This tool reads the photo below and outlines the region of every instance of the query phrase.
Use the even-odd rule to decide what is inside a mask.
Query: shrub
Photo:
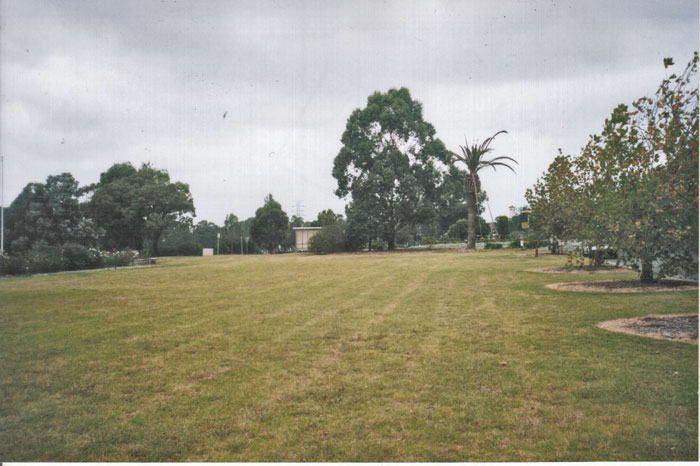
[[[132,251],[127,250],[123,251],[117,251],[105,253],[103,255],[104,267],[111,267],[128,266],[133,265],[135,259],[135,255]]]
[[[201,256],[203,247],[200,243],[191,242],[181,244],[177,248],[177,255],[182,256]]]
[[[504,246],[500,243],[488,242],[485,245],[485,249],[502,249],[503,247]]]
[[[461,240],[466,240],[468,235],[468,221],[465,219],[460,219],[450,226],[447,232],[447,237],[456,239]]]
[[[315,254],[324,254],[335,253],[343,251],[345,243],[345,234],[343,226],[339,224],[330,225],[317,232],[309,241],[309,251]]]
[[[426,235],[421,237],[421,244],[431,246],[437,243],[437,241],[434,237]]]
[[[27,268],[30,273],[38,273],[55,272],[67,269],[67,261],[63,255],[61,246],[50,246],[44,242],[39,242],[32,247],[28,252],[26,256],[26,264]]]
[[[549,246],[549,241],[545,240],[527,240],[529,241],[524,241],[524,248],[528,249],[539,248]]]
[[[19,255],[8,255],[4,253],[0,255],[0,276],[5,275],[19,275],[27,273],[27,271],[24,258]]]
[[[159,256],[177,256],[178,252],[177,247],[173,246],[162,246],[160,247],[159,248]]]
[[[509,245],[510,248],[520,248],[520,240],[513,240]]]
[[[85,269],[98,268],[103,266],[103,259],[99,251],[85,247],[85,246],[75,243],[66,243],[61,248],[61,255],[63,256],[65,268],[62,270],[81,270]]]

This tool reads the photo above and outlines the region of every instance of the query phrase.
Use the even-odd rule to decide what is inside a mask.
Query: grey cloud
[[[370,92],[406,85],[423,104],[440,137],[454,150],[465,134],[482,138],[504,127],[514,136],[499,142],[499,148],[519,156],[525,164],[506,189],[499,189],[499,177],[487,180],[495,216],[511,204],[523,204],[522,192],[552,159],[558,146],[574,152],[616,104],[650,93],[664,74],[660,58],[674,56],[678,64],[687,61],[698,44],[698,4],[693,1],[596,2],[520,1],[371,2],[87,1],[5,1],[1,4],[2,152],[15,171],[6,188],[6,199],[15,196],[26,183],[60,171],[71,171],[84,184],[92,181],[113,162],[150,160],[191,184],[200,217],[220,222],[229,210],[243,217],[252,214],[267,190],[276,192],[286,208],[299,199],[306,202],[308,216],[327,206],[342,210],[342,202],[334,197],[330,170],[348,114],[364,104]],[[276,164],[263,159],[272,150],[284,158]]]

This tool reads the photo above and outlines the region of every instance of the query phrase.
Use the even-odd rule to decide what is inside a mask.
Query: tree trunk
[[[388,243],[388,250],[394,250],[395,248],[395,234],[391,234],[387,241]]]
[[[468,233],[467,242],[467,249],[475,249],[476,223],[476,213],[477,209],[476,202],[476,195],[472,192],[467,192]]]
[[[161,234],[160,230],[159,232],[155,232],[153,238],[151,256],[153,256],[157,257],[159,253],[159,241]]]
[[[559,244],[557,239],[553,237],[551,239],[551,253],[554,254],[559,254]]]
[[[640,281],[643,283],[651,283],[654,281],[653,276],[652,260],[642,260],[641,265],[641,270]]]
[[[601,249],[597,247],[594,254],[594,264],[593,262],[594,267],[601,267],[603,264],[603,256],[600,250]]]

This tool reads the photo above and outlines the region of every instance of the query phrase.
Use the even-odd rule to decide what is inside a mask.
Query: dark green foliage
[[[204,248],[212,248],[216,250],[217,242],[217,234],[221,232],[221,228],[213,222],[205,221],[204,220],[199,222],[195,225],[193,235],[195,243],[199,243]]]
[[[447,152],[442,142],[435,137],[435,130],[431,124],[424,121],[420,102],[413,100],[407,88],[391,89],[386,93],[376,92],[370,96],[364,109],[357,109],[349,116],[342,140],[343,146],[334,161],[333,175],[339,185],[335,193],[340,197],[352,196],[352,203],[346,209],[347,218],[353,229],[362,231],[369,246],[372,238],[377,236],[385,240],[389,249],[394,249],[397,232],[406,227],[412,227],[433,218],[439,197],[439,188],[442,176],[436,168],[436,163],[447,160]]]
[[[65,260],[65,270],[81,270],[86,269],[99,268],[103,266],[103,260],[98,250],[94,249],[90,249],[80,244],[74,243],[65,243],[60,250]]]
[[[510,248],[519,248],[521,247],[520,242],[520,240],[513,240],[509,245]]]
[[[507,216],[497,216],[496,219],[496,229],[498,234],[501,239],[506,238],[510,232],[510,224],[509,220]]]
[[[100,232],[91,220],[86,218],[81,211],[79,199],[81,192],[76,181],[70,173],[64,173],[60,175],[48,177],[45,184],[39,183],[31,183],[26,186],[5,212],[7,235],[5,239],[11,252],[23,254],[41,240],[50,245],[57,245],[69,242],[75,242],[88,246],[95,245]]]
[[[27,273],[24,257],[19,255],[14,255],[0,254],[0,276],[9,275],[21,275]]]
[[[315,254],[327,254],[341,252],[344,250],[345,244],[345,232],[342,224],[334,224],[326,227],[316,233],[309,241],[309,251]]]
[[[468,222],[466,218],[462,218],[449,227],[447,234],[447,237],[451,239],[466,240],[468,235]]]
[[[343,214],[336,214],[330,209],[326,209],[326,210],[319,212],[315,221],[311,222],[309,226],[314,227],[325,227],[331,225],[337,224],[343,220]],[[294,225],[297,226],[302,226],[300,225]]]
[[[485,244],[485,249],[502,249],[503,247],[502,243],[488,242]]]
[[[283,211],[281,206],[271,194],[266,197],[264,206],[257,209],[255,217],[250,228],[251,236],[257,245],[269,252],[275,252],[283,242],[286,236],[289,225],[288,215]]]
[[[189,242],[179,245],[177,248],[177,255],[182,256],[201,256],[202,254],[203,247],[200,243],[194,242]]]
[[[30,273],[44,273],[61,271],[67,269],[68,265],[67,261],[62,254],[62,250],[61,246],[52,246],[41,240],[29,250],[26,255],[26,267]]]
[[[194,204],[187,184],[178,182],[172,183],[167,171],[154,168],[146,163],[137,170],[127,163],[115,165],[102,174],[100,182],[88,188],[93,194],[88,206],[89,211],[96,222],[106,232],[103,241],[104,247],[121,249],[127,247],[141,250],[149,249],[152,254],[157,255],[161,235],[168,227],[188,213],[194,213]]]

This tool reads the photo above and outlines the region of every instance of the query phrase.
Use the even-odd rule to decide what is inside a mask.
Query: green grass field
[[[607,332],[594,326],[598,321],[651,314],[698,312],[698,292],[615,294],[563,292],[544,288],[545,283],[635,277],[632,272],[597,275],[561,275],[524,272],[529,267],[564,265],[563,257],[532,257],[519,250],[472,253],[432,252],[330,255],[227,256],[162,260],[157,267],[0,280],[0,461],[325,461],[428,461],[693,460],[698,458],[698,346]]]

